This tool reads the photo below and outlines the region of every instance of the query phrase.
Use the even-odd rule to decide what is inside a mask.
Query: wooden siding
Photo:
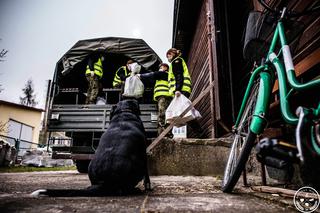
[[[294,19],[298,24],[300,28],[297,33],[300,34],[289,43],[293,57],[295,68],[295,70],[297,77],[303,78],[303,74],[305,73],[314,67],[320,65],[320,60],[319,56],[320,48],[320,19],[319,12]],[[288,6],[289,10],[299,11],[303,11],[304,9],[309,8],[316,4],[319,0],[316,1],[312,0],[292,0]],[[261,11],[264,9],[254,0],[255,9]],[[277,8],[279,2],[274,0],[269,0],[270,4]],[[276,81],[273,91],[276,92],[278,89],[278,82]],[[320,74],[320,70],[319,72],[310,77],[313,78]],[[287,29],[287,33],[290,34],[292,29]],[[310,80],[309,78],[304,80]]]
[[[201,113],[203,117],[200,122],[205,130],[208,137],[218,137],[229,132],[234,122],[241,104],[241,102],[253,65],[251,62],[244,60],[242,53],[245,27],[249,11],[254,10],[264,10],[256,0],[241,0],[237,1],[227,0],[214,0],[185,1],[175,0],[175,19],[176,21],[173,46],[183,51],[183,55],[187,62],[191,76],[193,85],[192,100],[199,96],[202,90],[208,86],[210,82],[214,82],[215,86],[212,92],[205,97],[196,107]],[[301,36],[295,37],[290,43],[297,75],[299,79],[304,82],[315,78],[320,75],[320,19],[319,12],[311,15],[301,17],[297,20],[303,23],[303,27],[300,32]],[[315,4],[319,4],[319,0],[290,0],[289,9],[294,8],[294,10],[300,11]],[[269,0],[273,7],[277,7],[280,2],[276,0]],[[212,20],[208,21],[208,11],[211,12]],[[208,23],[213,25],[210,31]],[[277,90],[277,83],[274,89]],[[212,47],[210,47],[210,37]]]
[[[190,98],[192,100],[199,96],[202,90],[209,86],[209,85],[213,80],[213,75],[211,66],[210,62],[209,41],[210,41],[208,25],[207,8],[207,1],[203,1],[200,14],[198,20],[195,33],[192,41],[188,59],[187,60],[188,66],[192,81],[192,93]],[[207,137],[214,137],[215,135],[214,129],[213,102],[213,95],[212,91],[208,94],[194,107],[201,112],[202,118],[200,121],[200,125],[202,126],[206,133]]]

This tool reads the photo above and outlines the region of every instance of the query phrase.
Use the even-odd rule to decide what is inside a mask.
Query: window
[[[31,143],[23,142],[25,141],[32,142],[33,131],[33,127],[30,126],[14,120],[10,119],[8,123],[8,136],[23,141],[20,141],[19,148],[20,150],[18,155],[22,156],[21,155],[25,152],[23,151],[30,149],[32,144]],[[14,145],[16,144],[11,144]]]

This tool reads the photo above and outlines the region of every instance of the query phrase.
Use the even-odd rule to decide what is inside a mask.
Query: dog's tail
[[[35,191],[30,194],[33,197],[45,196],[54,197],[83,197],[102,196],[106,196],[106,194],[105,190],[103,190],[101,186],[92,186],[85,189],[40,189]]]
[[[93,197],[114,196],[125,195],[134,194],[140,194],[143,192],[142,191],[136,188],[135,189],[127,190],[107,190],[105,187],[101,186],[91,186],[86,189],[40,189],[35,191],[30,194],[33,197],[45,196],[54,197]]]

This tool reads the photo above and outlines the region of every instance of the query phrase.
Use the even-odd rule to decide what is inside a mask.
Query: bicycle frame
[[[274,80],[272,70],[269,65],[274,66],[278,76],[280,100],[281,113],[285,121],[290,124],[297,125],[298,121],[298,117],[293,114],[290,109],[289,98],[293,90],[301,91],[312,88],[316,86],[320,86],[320,79],[302,84],[296,79],[293,62],[291,55],[289,46],[287,44],[285,33],[282,21],[280,19],[277,24],[267,56],[266,64],[255,69],[250,78],[240,110],[235,125],[236,129],[238,126],[245,107],[250,94],[251,89],[255,80],[260,76],[260,84],[255,111],[252,120],[250,127],[250,130],[257,135],[262,133],[267,123],[265,115],[268,111],[272,88]],[[277,44],[280,39],[281,49],[279,53],[282,53],[284,65],[274,52]],[[320,113],[320,102],[318,108],[312,110],[314,116],[319,117]],[[287,81],[289,82],[290,90],[288,91]]]
[[[294,91],[301,91],[312,88],[316,86],[320,86],[320,80],[314,80],[304,84],[300,84],[296,78],[292,59],[289,47],[286,40],[285,33],[282,21],[286,13],[285,6],[281,11],[270,9],[275,15],[281,14],[276,26],[268,52],[263,59],[262,64],[254,70],[250,78],[233,131],[235,137],[230,152],[222,183],[222,192],[231,192],[237,183],[243,169],[244,171],[252,149],[256,144],[257,138],[264,130],[267,125],[266,117],[269,109],[272,91],[274,84],[277,75],[279,85],[280,103],[281,112],[284,122],[292,125],[295,129],[296,146],[290,143],[284,143],[280,140],[270,141],[274,139],[267,138],[265,143],[261,142],[261,146],[258,146],[257,157],[266,165],[278,168],[277,164],[283,161],[288,161],[289,167],[291,163],[299,163],[302,181],[307,184],[319,184],[317,175],[320,171],[317,166],[319,162],[320,150],[318,134],[320,130],[318,121],[320,117],[320,102],[316,109],[310,108],[304,108],[300,106],[296,109],[297,117],[291,110],[289,100]],[[272,142],[281,142],[283,146],[290,147],[290,150],[279,148],[279,152],[272,149],[278,145]],[[275,151],[274,158],[266,159],[274,156],[267,152]],[[260,3],[264,3],[264,0],[259,0]],[[244,183],[246,179],[244,174]],[[320,96],[317,100],[320,101]]]

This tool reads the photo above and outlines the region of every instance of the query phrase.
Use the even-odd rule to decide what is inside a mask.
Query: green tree
[[[34,88],[32,79],[29,79],[25,85],[26,86],[22,89],[23,93],[23,96],[21,97],[20,95],[20,104],[33,107],[37,105],[39,103],[35,101],[36,95],[34,93]]]

